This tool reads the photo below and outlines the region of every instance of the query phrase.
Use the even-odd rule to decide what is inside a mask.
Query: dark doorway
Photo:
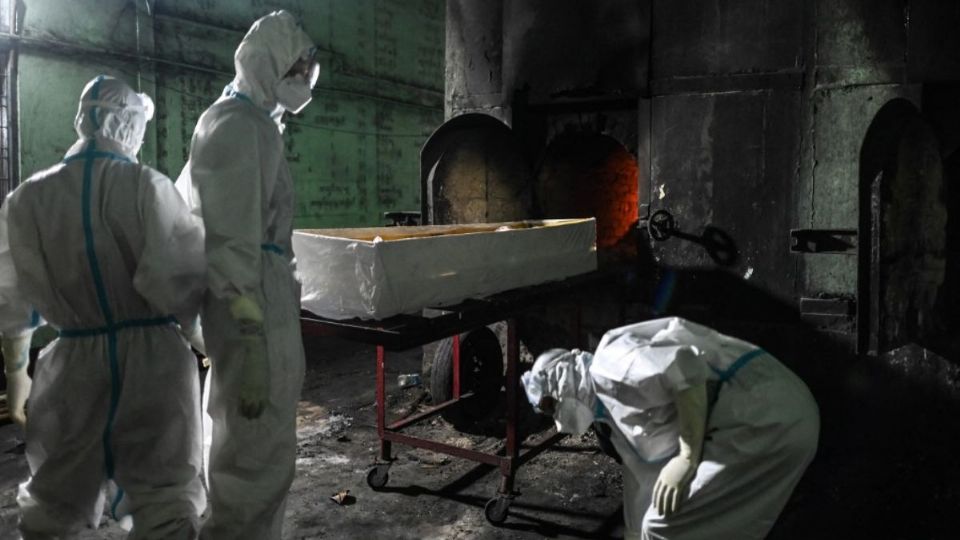
[[[945,276],[946,261],[945,257],[947,214],[944,198],[944,174],[939,141],[931,126],[922,118],[918,109],[906,99],[895,99],[882,107],[868,129],[860,153],[858,277],[858,352],[875,356],[910,342],[923,342],[939,331],[935,308]]]

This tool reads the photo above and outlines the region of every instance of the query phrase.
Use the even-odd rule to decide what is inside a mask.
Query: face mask
[[[311,89],[307,82],[300,76],[282,78],[276,85],[275,90],[277,102],[284,108],[294,114],[298,114],[312,99]]]

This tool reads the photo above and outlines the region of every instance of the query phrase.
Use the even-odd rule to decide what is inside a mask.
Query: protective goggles
[[[311,89],[315,86],[319,78],[320,66],[317,58],[317,49],[313,47],[304,52],[287,72],[284,77],[299,76],[308,84]]]

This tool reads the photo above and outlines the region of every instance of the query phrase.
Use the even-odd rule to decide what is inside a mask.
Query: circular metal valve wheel
[[[661,209],[652,214],[647,223],[647,228],[650,235],[655,241],[664,241],[671,237],[676,225],[674,218],[668,211]]]

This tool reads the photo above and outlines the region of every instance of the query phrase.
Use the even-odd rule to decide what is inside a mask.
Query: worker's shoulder
[[[102,181],[114,186],[121,186],[125,184],[136,185],[135,191],[142,197],[149,193],[174,189],[174,182],[166,174],[155,168],[142,162],[135,161],[113,160],[109,165],[115,169],[104,174]]]
[[[119,156],[109,159],[95,160],[103,165],[100,176],[107,181],[129,181],[130,178],[137,178],[142,181],[155,181],[171,183],[171,179],[165,174],[152,166],[140,161],[134,159],[132,160],[124,156]]]
[[[264,111],[242,100],[225,98],[219,100],[205,111],[198,122],[197,129],[198,135],[205,136],[215,133],[228,133],[235,136],[245,133],[255,133],[271,127],[274,123]]]
[[[24,192],[37,189],[51,181],[56,181],[60,177],[67,173],[65,163],[60,162],[39,171],[33,173],[27,179],[22,181],[14,192]]]
[[[159,183],[164,185],[168,184],[172,185],[173,181],[168,175],[149,165],[142,163],[133,163],[133,165],[139,168],[139,178],[143,181],[153,183]]]
[[[11,193],[11,197],[46,197],[49,193],[62,191],[62,186],[58,185],[60,181],[71,177],[76,178],[81,177],[76,167],[71,167],[64,163],[59,163],[35,173],[25,180]],[[126,182],[131,178],[135,178],[142,182],[157,184],[173,184],[172,180],[166,175],[158,170],[144,163],[122,159],[109,160],[111,169],[106,177],[121,179]]]
[[[35,172],[22,182],[21,181],[21,186],[29,185],[35,183],[54,178],[61,174],[65,168],[65,163],[61,161],[50,166]]]
[[[27,201],[47,198],[42,194],[46,191],[55,190],[56,188],[55,182],[65,173],[65,168],[63,163],[57,163],[57,164],[36,172],[26,179],[21,182],[7,197],[6,204],[12,208],[21,204],[21,201]]]

